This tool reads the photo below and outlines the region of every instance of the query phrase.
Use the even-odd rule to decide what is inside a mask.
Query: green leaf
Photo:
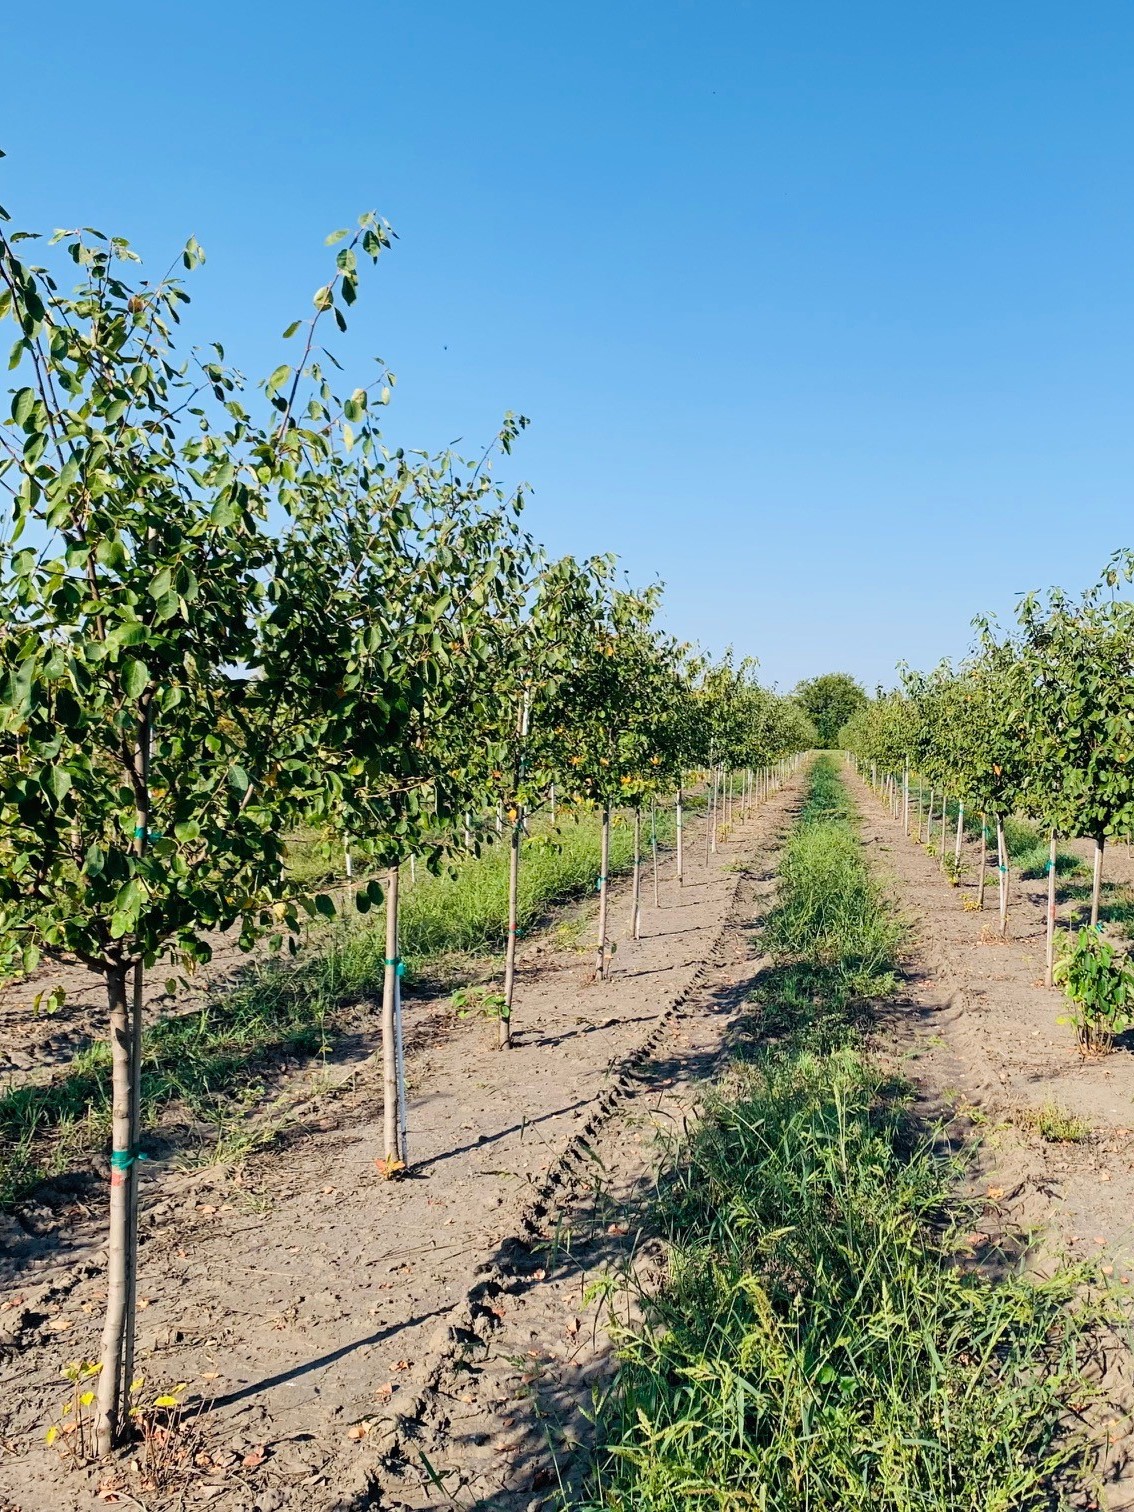
[[[124,693],[128,699],[137,700],[145,690],[150,680],[150,673],[146,664],[140,660],[130,658],[122,660],[121,669],[121,680]]]

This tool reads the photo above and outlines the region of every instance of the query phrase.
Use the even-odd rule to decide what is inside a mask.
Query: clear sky
[[[156,275],[191,232],[209,256],[191,282],[193,335],[222,339],[231,360],[259,378],[286,355],[278,336],[324,278],[323,235],[369,207],[391,220],[400,241],[364,283],[347,353],[363,378],[369,354],[381,354],[399,374],[389,436],[405,446],[483,442],[508,408],[532,417],[516,466],[534,487],[527,523],[553,552],[618,551],[633,582],[666,581],[669,628],[718,650],[731,640],[782,686],[830,668],[888,682],[900,656],[919,666],[966,649],[974,612],[1010,612],[1017,592],[1054,583],[1084,587],[1118,545],[1134,544],[1134,9],[1129,0],[958,0],[933,6],[902,0],[579,0],[575,1],[377,0],[355,7],[203,0],[193,5],[55,0],[41,25],[9,26],[0,45],[0,197],[19,226],[91,224],[130,237]]]

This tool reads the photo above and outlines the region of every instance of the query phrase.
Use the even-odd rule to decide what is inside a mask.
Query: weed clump
[[[760,994],[762,1039],[710,1103],[678,1166],[660,1188],[659,1222],[671,1245],[668,1279],[657,1293],[640,1298],[643,1325],[620,1333],[621,1367],[604,1419],[606,1442],[585,1507],[606,1512],[674,1512],[691,1507],[776,1509],[780,1512],[965,1512],[1049,1508],[1054,1484],[1082,1454],[1065,1429],[1069,1408],[1086,1400],[1081,1357],[1092,1322],[1072,1306],[1082,1277],[1067,1271],[1039,1284],[1015,1275],[997,1281],[963,1266],[965,1211],[951,1196],[957,1171],[909,1116],[905,1089],[863,1056],[859,1034],[866,998],[881,996],[895,984],[903,930],[868,872],[840,783],[828,757],[815,763],[807,804],[786,849],[778,904],[766,928],[775,963]]]

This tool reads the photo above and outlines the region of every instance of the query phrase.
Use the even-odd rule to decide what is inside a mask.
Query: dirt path
[[[878,1027],[879,1045],[920,1094],[922,1113],[943,1121],[950,1137],[976,1150],[965,1186],[984,1209],[972,1237],[974,1259],[995,1264],[1006,1236],[1032,1235],[1025,1263],[1040,1274],[1049,1273],[1062,1256],[1097,1262],[1119,1284],[1134,1282],[1134,1057],[1127,1046],[1100,1060],[1083,1061],[1069,1026],[1060,1023],[1062,995],[1043,986],[1045,933],[1044,882],[1012,884],[1009,940],[999,939],[994,886],[983,914],[964,907],[976,897],[974,864],[960,887],[950,887],[933,857],[903,835],[901,823],[849,769],[845,778],[863,817],[862,836],[875,865],[913,927],[914,940],[901,994],[885,1010]],[[1107,1505],[1111,1512],[1134,1508],[1134,1445],[1121,1421],[1134,1407],[1129,1352],[1116,1341],[1106,1385],[1115,1408],[1116,1440],[1106,1455]],[[1079,1138],[1072,1141],[1045,1138],[1039,1123],[1043,1109],[1058,1109],[1080,1121]]]
[[[506,1057],[489,1052],[495,1025],[476,1020],[439,1022],[437,1008],[421,1010],[410,1067],[413,1180],[384,1184],[373,1169],[380,1145],[379,1085],[366,1034],[347,1044],[328,1073],[339,1085],[319,1091],[317,1076],[296,1087],[281,1136],[239,1167],[195,1172],[149,1170],[144,1199],[139,1368],[147,1380],[144,1397],[184,1380],[187,1400],[212,1399],[211,1408],[153,1450],[168,1461],[188,1451],[191,1462],[163,1465],[164,1490],[144,1486],[146,1475],[69,1470],[43,1442],[44,1428],[66,1399],[61,1366],[94,1353],[102,1302],[101,1212],[50,1236],[8,1232],[0,1336],[10,1353],[0,1375],[0,1490],[20,1512],[56,1512],[114,1503],[157,1509],[205,1505],[245,1512],[373,1506],[369,1489],[400,1438],[402,1418],[436,1426],[439,1384],[485,1315],[502,1323],[507,1308],[478,1298],[517,1239],[539,1227],[551,1188],[562,1185],[648,1064],[651,1086],[665,1057],[689,1077],[723,1035],[728,1013],[705,984],[752,859],[765,855],[794,797],[788,791],[727,840],[707,868],[692,825],[685,888],[679,893],[667,875],[660,909],[646,908],[642,941],[620,940],[611,984],[590,983],[590,951],[533,946],[516,1009],[517,1048]],[[625,924],[626,886],[616,890],[615,922]],[[617,1134],[640,1162],[647,1159],[631,1135]]]

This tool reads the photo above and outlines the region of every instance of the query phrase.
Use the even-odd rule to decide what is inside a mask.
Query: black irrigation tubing
[[[495,1257],[478,1264],[463,1299],[455,1303],[445,1327],[445,1342],[422,1388],[406,1406],[376,1421],[366,1439],[377,1451],[377,1462],[368,1472],[367,1496],[378,1495],[416,1469],[416,1451],[428,1427],[429,1410],[439,1402],[443,1383],[458,1359],[471,1346],[487,1349],[500,1320],[491,1303],[502,1294],[518,1290],[531,1271],[522,1261],[532,1258],[533,1243],[543,1243],[546,1220],[582,1191],[593,1162],[593,1142],[624,1104],[644,1087],[635,1074],[652,1056],[681,1009],[699,992],[710,975],[724,963],[718,954],[727,933],[740,922],[738,905],[745,872],[737,871],[729,904],[704,960],[683,989],[668,1002],[654,1027],[638,1046],[621,1059],[613,1082],[599,1097],[587,1122],[572,1136],[518,1216],[514,1231],[498,1241]]]

